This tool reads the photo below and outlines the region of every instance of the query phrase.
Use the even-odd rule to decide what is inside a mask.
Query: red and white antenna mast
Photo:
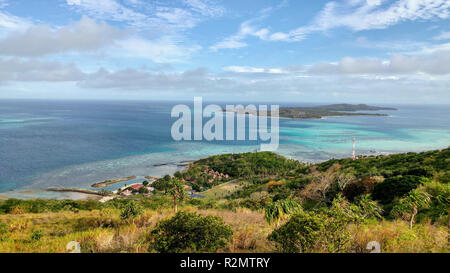
[[[353,138],[353,148],[352,159],[355,160],[356,158],[356,138]]]

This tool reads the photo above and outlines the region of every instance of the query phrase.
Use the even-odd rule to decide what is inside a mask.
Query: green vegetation
[[[142,209],[141,206],[132,201],[131,201],[124,206],[121,211],[120,218],[123,220],[137,217],[139,215],[142,213]]]
[[[301,210],[301,205],[296,202],[292,200],[288,199],[284,200],[279,200],[273,203],[270,203],[266,205],[265,212],[265,217],[266,221],[270,224],[275,224],[275,227],[278,228],[281,220],[291,214],[293,214]]]
[[[161,221],[155,229],[151,233],[151,237],[153,241],[149,250],[166,253],[171,252],[213,252],[226,246],[230,240],[233,233],[232,228],[226,225],[220,217],[208,216],[204,216],[194,213],[180,212],[170,219]]]
[[[279,109],[279,116],[287,118],[307,119],[314,118],[320,118],[328,116],[346,116],[355,115],[359,116],[363,115],[368,116],[387,116],[386,114],[370,113],[353,113],[356,111],[366,111],[389,110],[396,110],[395,108],[381,107],[371,106],[363,104],[354,105],[350,104],[331,104],[333,105],[328,105],[309,107],[283,107]]]
[[[189,251],[212,252],[368,252],[365,245],[372,240],[380,243],[382,252],[449,252],[448,241],[448,231],[450,200],[450,148],[445,150],[380,156],[361,157],[357,160],[347,159],[334,159],[318,164],[307,164],[285,158],[274,153],[262,152],[214,156],[191,163],[186,170],[156,180],[150,185],[156,189],[152,194],[139,194],[127,197],[119,196],[105,203],[94,201],[44,200],[25,200],[9,199],[0,201],[0,252],[64,252],[67,242],[75,240],[80,242],[83,252],[181,252]],[[191,197],[186,193],[192,191],[204,195],[204,199]]]
[[[313,119],[325,117],[330,116],[387,116],[386,114],[372,113],[360,113],[362,112],[354,113],[357,111],[367,111],[390,110],[398,110],[394,108],[370,106],[365,104],[333,104],[331,105],[327,105],[307,107],[281,107],[279,110],[279,117],[287,118],[302,119]],[[232,111],[237,113],[242,114],[248,113],[243,109],[241,110],[236,110]],[[267,114],[269,117],[272,113],[268,110]]]
[[[179,179],[175,178],[172,178],[168,184],[168,193],[172,196],[174,204],[174,209],[175,213],[177,212],[178,208],[178,202],[180,202],[184,200],[185,194],[184,186]]]
[[[380,200],[381,203],[386,204],[390,203],[397,197],[401,197],[407,194],[412,190],[425,183],[430,181],[426,178],[417,176],[408,175],[404,176],[397,176],[388,178],[382,182],[375,184],[373,191],[373,195],[375,199]]]

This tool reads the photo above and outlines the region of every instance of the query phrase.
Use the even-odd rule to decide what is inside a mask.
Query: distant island
[[[283,118],[302,119],[318,119],[329,116],[388,116],[387,114],[375,113],[354,113],[357,111],[368,111],[391,110],[397,110],[396,108],[384,107],[371,106],[364,104],[330,104],[332,105],[327,105],[307,107],[281,107],[279,110],[279,117]],[[235,111],[234,112],[241,114],[245,113],[244,110],[240,111]],[[268,111],[267,115],[269,116],[272,114]]]

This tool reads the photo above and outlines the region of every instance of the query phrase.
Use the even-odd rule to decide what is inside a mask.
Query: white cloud
[[[0,54],[4,56],[26,56],[30,57],[61,53],[74,52],[87,52],[94,51],[102,47],[111,45],[116,40],[123,36],[123,32],[104,23],[98,23],[84,16],[79,22],[63,27],[55,29],[45,25],[40,25],[31,27],[23,32],[14,32],[0,40]]]
[[[247,46],[247,43],[242,42],[238,41],[235,37],[230,37],[232,38],[228,38],[210,47],[211,50],[216,51],[220,49],[233,49],[245,47]]]
[[[0,60],[0,82],[8,82],[19,81],[23,82],[30,81],[41,81],[55,82],[72,81],[79,81],[84,78],[84,74],[73,64],[63,64],[56,62],[45,62],[34,60],[21,60],[13,57],[12,59]]]
[[[122,5],[114,0],[67,0],[67,4],[72,7],[80,8],[84,12],[88,14],[89,16],[104,20],[109,20],[125,22],[130,22],[139,26],[143,20],[144,21],[148,18],[145,15],[134,11]]]
[[[209,76],[207,71],[204,67],[179,73],[176,72],[172,73],[156,73],[141,71],[133,69],[127,69],[116,71],[110,71],[102,69],[95,73],[89,75],[82,81],[78,84],[84,88],[98,88],[102,89],[107,88],[130,90],[130,89],[137,90],[158,91],[179,90],[207,90],[212,87],[218,82],[214,78]]]
[[[166,36],[153,40],[148,40],[137,37],[133,37],[117,42],[118,47],[124,51],[122,57],[133,57],[149,59],[157,63],[163,63],[182,62],[190,58],[191,55],[201,49],[201,47],[196,45],[186,46],[180,43],[179,43],[170,36]]]
[[[396,24],[406,21],[426,20],[435,19],[446,19],[450,18],[450,1],[446,0],[400,0],[386,6],[382,0],[348,0],[341,3],[333,1],[327,3],[321,11],[309,25],[302,26],[287,32],[278,32],[270,33],[267,28],[255,28],[250,25],[251,21],[247,21],[242,24],[237,34],[227,38],[221,42],[211,47],[214,50],[225,48],[238,48],[234,45],[246,46],[245,42],[241,42],[248,36],[256,36],[262,40],[271,41],[298,42],[302,40],[312,33],[325,31],[337,28],[348,28],[354,31],[360,31],[374,29],[383,29]],[[259,30],[264,30],[263,35],[255,35]],[[252,31],[245,32],[245,26]]]
[[[437,18],[438,19],[446,19],[450,17],[450,2],[446,0],[400,0],[386,7],[382,6],[380,1],[352,1],[345,3],[329,2],[314,20],[312,24],[292,30],[288,34],[291,40],[298,40],[302,39],[308,34],[319,31],[324,31],[336,28],[343,27],[356,31],[375,29],[383,29],[396,24],[406,21],[425,20]]]
[[[191,44],[186,45],[182,37],[176,37],[175,35],[158,37],[151,40],[145,39],[140,36],[131,33],[111,26],[104,22],[97,22],[84,16],[80,21],[66,26],[56,28],[45,25],[41,25],[33,26],[24,31],[19,31],[11,32],[2,39],[0,37],[0,55],[7,56],[30,57],[37,57],[49,55],[73,53],[83,53],[100,52],[105,53],[110,56],[121,56],[121,58],[144,58],[158,63],[175,62],[181,62],[189,59],[191,55],[201,49],[199,45]],[[24,46],[32,43],[33,46]]]
[[[183,0],[184,3],[189,6],[194,10],[205,16],[221,16],[225,13],[225,9],[222,7],[217,5],[211,1],[193,0]]]
[[[439,51],[429,55],[425,55],[407,56],[399,54],[393,54],[389,60],[362,58],[354,58],[348,57],[344,58],[337,63],[320,63],[312,65],[309,70],[309,73],[318,74],[413,74],[422,73],[440,75],[450,74],[450,51]]]
[[[259,37],[257,38],[264,40],[268,39],[269,30],[264,28],[258,28],[250,24],[255,20],[249,20],[242,23],[237,33],[231,36],[226,38],[210,47],[211,50],[216,51],[220,49],[230,49],[239,48],[247,46],[247,44],[241,41],[249,36]]]
[[[223,70],[231,72],[240,73],[260,73],[277,74],[281,74],[288,73],[282,69],[278,68],[261,68],[245,66],[226,66],[228,67],[224,67]]]
[[[381,7],[378,0],[376,5],[368,1],[360,4],[353,8],[346,7],[345,4],[339,4],[335,2],[328,3],[316,19],[311,29],[325,30],[339,27],[347,27],[356,31],[372,29],[382,29],[401,22],[411,20],[439,18],[444,19],[449,18],[450,14],[450,2],[446,0],[399,0],[387,7]]]
[[[450,31],[446,31],[448,32],[441,32],[441,34],[433,38],[435,40],[450,40]]]
[[[6,0],[0,0],[0,8],[4,8],[4,7],[8,6],[8,4]]]
[[[98,19],[115,21],[126,23],[134,27],[141,29],[148,29],[155,32],[160,31],[167,35],[169,31],[178,31],[192,28],[205,19],[223,15],[225,11],[223,7],[216,5],[213,1],[197,0],[183,0],[184,6],[183,8],[173,6],[173,3],[167,2],[159,2],[155,1],[150,3],[137,0],[127,0],[123,4],[115,0],[65,0],[69,6],[82,13]]]
[[[19,17],[10,14],[6,12],[0,11],[0,31],[5,32],[16,31],[20,31],[28,28],[31,24],[29,21]]]

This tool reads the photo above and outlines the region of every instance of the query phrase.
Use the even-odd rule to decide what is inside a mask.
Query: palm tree
[[[369,194],[365,194],[367,195],[362,195],[356,198],[356,202],[359,208],[359,212],[362,218],[373,217],[381,219],[382,217],[383,210],[377,202],[371,199]]]
[[[182,201],[184,199],[185,195],[184,185],[183,185],[179,179],[175,178],[174,178],[170,180],[169,185],[168,192],[171,196],[172,195],[174,203],[174,210],[176,214],[177,210],[178,201]]]
[[[423,209],[428,208],[431,201],[430,195],[423,191],[419,190],[415,190],[410,192],[407,196],[399,200],[393,208],[391,212],[394,216],[398,216],[409,219],[409,226],[411,230],[414,222],[414,219],[417,214],[419,209]]]
[[[274,224],[277,229],[280,225],[280,221],[285,218],[289,215],[299,211],[301,211],[301,205],[294,201],[290,199],[286,199],[284,200],[279,200],[274,203],[271,203],[266,206],[265,211],[265,217],[266,221],[270,224]]]

